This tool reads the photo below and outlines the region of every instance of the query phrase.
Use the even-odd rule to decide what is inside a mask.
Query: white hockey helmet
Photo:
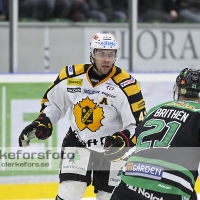
[[[93,37],[90,43],[90,56],[93,57],[96,49],[103,49],[116,50],[116,60],[119,56],[119,47],[117,42],[113,35],[109,33],[96,33]]]

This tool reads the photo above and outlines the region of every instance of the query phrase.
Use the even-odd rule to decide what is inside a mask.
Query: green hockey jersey
[[[122,178],[123,182],[134,188],[135,187],[147,189],[159,192],[180,195],[186,198],[189,198],[193,191],[195,182],[198,176],[198,167],[200,159],[200,105],[198,102],[190,101],[178,101],[167,102],[153,108],[148,112],[143,121],[136,129],[135,133],[137,138],[136,149],[135,151],[128,160],[124,168]]]

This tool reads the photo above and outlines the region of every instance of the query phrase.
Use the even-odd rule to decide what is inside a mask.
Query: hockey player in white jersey
[[[146,112],[144,100],[137,79],[119,67],[115,66],[115,62],[119,55],[119,49],[118,44],[113,35],[109,33],[96,33],[93,37],[90,43],[90,58],[91,64],[76,64],[64,67],[60,72],[57,78],[44,95],[41,104],[41,108],[39,117],[23,130],[19,137],[19,145],[24,146],[33,136],[28,134],[34,130],[36,137],[41,140],[46,139],[52,135],[53,126],[59,119],[63,118],[68,110],[70,117],[70,127],[62,143],[62,158],[60,168],[60,182],[57,195],[56,200],[80,200],[85,192],[86,187],[92,183],[97,194],[97,200],[108,200],[114,187],[109,181],[111,163],[102,157],[106,148],[114,141],[119,151],[125,147],[130,147],[134,145],[134,134],[135,126],[141,122]],[[77,163],[72,162],[76,154],[80,154]],[[73,155],[70,160],[66,155]],[[105,167],[102,170],[101,166]]]

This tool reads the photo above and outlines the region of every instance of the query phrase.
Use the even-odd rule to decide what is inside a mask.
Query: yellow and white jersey
[[[91,64],[78,64],[64,67],[55,81],[46,92],[41,102],[42,106],[41,111],[45,113],[50,119],[53,125],[62,117],[64,117],[69,108],[70,120],[70,126],[77,134],[80,140],[86,143],[88,148],[98,151],[103,151],[103,145],[105,140],[105,136],[111,135],[116,132],[128,129],[132,135],[134,134],[135,126],[141,122],[146,112],[145,107],[145,103],[137,80],[125,71],[115,66],[113,67],[111,72],[108,76],[93,87],[90,79],[88,73],[92,66]]]

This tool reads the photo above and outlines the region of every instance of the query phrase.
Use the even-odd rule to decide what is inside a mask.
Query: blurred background
[[[18,160],[9,160],[1,152],[11,152],[15,154],[18,150],[18,137],[22,129],[37,117],[40,107],[40,101],[46,90],[56,77],[62,67],[80,63],[90,63],[89,54],[89,43],[95,33],[100,32],[110,32],[115,35],[120,47],[120,56],[115,65],[126,70],[138,79],[148,109],[160,103],[173,100],[173,85],[178,72],[186,67],[198,69],[200,61],[200,0],[0,0],[0,107],[1,112],[0,119],[0,189],[1,193],[0,200],[11,199],[54,199],[57,193],[58,182],[59,160],[54,158],[55,163],[50,159],[42,161],[50,164],[47,169],[42,168],[38,169],[25,166],[21,167],[10,167],[8,163],[29,162],[38,163],[37,159],[24,160],[21,153]],[[31,147],[28,151],[42,152],[53,147],[56,152],[60,152],[60,145],[68,127],[67,116],[54,126],[54,135],[47,141],[32,140]],[[91,185],[83,197],[95,197]],[[198,178],[195,190],[200,194],[200,182]]]
[[[184,67],[198,68],[200,56],[199,34],[200,26],[200,0],[138,0],[134,1],[130,0],[14,0],[0,0],[0,73],[9,73],[15,72],[19,73],[58,72],[63,66],[70,65],[77,63],[89,63],[89,43],[93,35],[98,31],[112,32],[115,36],[121,48],[121,54],[116,64],[120,67],[132,72],[178,72]]]

